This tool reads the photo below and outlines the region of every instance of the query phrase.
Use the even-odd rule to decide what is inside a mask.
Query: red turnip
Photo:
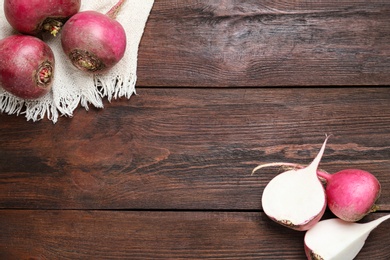
[[[358,221],[371,212],[376,210],[375,202],[379,198],[381,191],[381,186],[376,177],[369,172],[357,169],[346,169],[333,174],[328,174],[321,171],[317,172],[318,176],[326,180],[326,192],[328,200],[328,208],[338,217],[346,221],[353,222]]]
[[[81,0],[52,0],[48,1],[44,0],[4,0],[4,10],[6,18],[13,28],[22,33],[32,35],[38,35],[45,31],[49,31],[51,34],[56,35],[65,21],[70,17],[78,12],[81,4]]]
[[[115,20],[118,12],[125,1],[120,0],[106,15],[95,11],[86,11],[80,12],[70,18],[65,24],[62,31],[61,38],[62,47],[66,55],[75,67],[83,71],[90,72],[103,72],[109,70],[123,58],[126,47],[126,34],[124,28],[119,22]]]
[[[54,55],[50,47],[44,42],[36,37],[25,35],[13,35],[1,40],[0,41],[0,85],[7,91],[18,97],[25,99],[35,99],[44,95],[50,91],[53,81],[55,59],[54,61]]]

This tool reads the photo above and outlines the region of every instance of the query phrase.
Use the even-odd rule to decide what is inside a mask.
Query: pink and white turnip
[[[306,255],[309,260],[331,259],[338,260],[352,260],[359,253],[371,231],[384,221],[390,218],[390,214],[368,223],[354,223],[376,209],[375,201],[380,197],[381,185],[373,174],[359,169],[347,169],[331,174],[318,169],[328,136],[322,146],[321,150],[312,163],[306,166],[300,164],[279,162],[258,165],[251,173],[266,167],[277,166],[286,168],[287,170],[273,178],[264,189],[262,199],[262,206],[265,214],[273,220],[281,224],[294,229],[307,231],[304,240],[304,247]],[[326,205],[338,217],[321,221]],[[321,188],[324,197],[321,197]]]
[[[326,191],[328,202],[328,206],[332,213],[341,219],[346,221],[353,222],[358,221],[371,212],[376,210],[376,206],[375,203],[379,197],[381,192],[381,185],[375,176],[369,172],[358,169],[346,169],[333,174],[328,174],[318,170],[318,176],[326,180]]]
[[[0,40],[0,86],[4,88],[7,91],[18,97],[25,99],[35,99],[40,97],[49,92],[52,86],[54,74],[54,68],[55,62],[54,55],[50,47],[44,42],[36,37],[25,35],[13,35]]]
[[[14,29],[24,34],[34,35],[36,36],[41,34],[42,32],[47,31],[54,35],[56,35],[65,21],[78,12],[81,4],[81,0],[49,0],[51,1],[43,0],[4,0],[4,10],[6,19]]]
[[[318,154],[309,166],[299,169],[292,169],[275,176],[266,186],[263,192],[262,199],[262,206],[265,214],[273,220],[278,223],[298,231],[304,231],[309,229],[319,221],[325,212],[326,206],[326,197],[324,189],[321,182],[318,178],[316,172],[325,148],[327,138],[323,144]]]
[[[365,242],[372,230],[378,227],[383,222],[390,219],[390,215],[386,215],[367,223],[353,223],[342,220],[338,218],[323,220],[316,224],[313,228],[306,232],[304,239],[304,249],[308,260],[330,259],[335,260],[351,260],[355,258],[364,246]]]
[[[371,212],[375,211],[377,207],[375,203],[379,197],[381,192],[381,185],[375,176],[369,172],[358,169],[345,169],[333,174],[330,174],[321,170],[317,170],[317,177],[324,182],[327,200],[327,205],[334,215],[345,221],[354,222],[359,220]],[[279,166],[295,169],[305,169],[304,165],[293,163],[276,162],[276,163],[263,164],[255,168],[254,171],[264,167]]]
[[[125,1],[121,0],[113,7],[110,10],[106,15],[95,11],[86,11],[80,12],[70,18],[63,27],[61,38],[62,47],[66,55],[75,67],[82,71],[95,73],[107,71],[120,61],[123,57],[126,49],[126,33],[123,27],[119,22],[115,20],[118,12]]]

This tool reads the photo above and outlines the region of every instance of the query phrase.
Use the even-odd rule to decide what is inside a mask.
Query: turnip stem
[[[323,171],[317,170],[317,176],[321,178],[327,180],[325,181],[329,181],[329,178],[332,176],[328,173]]]
[[[113,19],[116,19],[117,15],[121,9],[121,8],[126,1],[127,0],[121,0],[111,8],[106,14],[108,16]]]

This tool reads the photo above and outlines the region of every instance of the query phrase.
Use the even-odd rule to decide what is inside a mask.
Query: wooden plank
[[[251,212],[126,212],[100,211],[28,211],[0,210],[0,258],[9,260],[18,259],[91,259],[158,259],[182,259],[186,258],[231,259],[304,259],[303,244],[304,232],[292,231],[273,222],[261,213]],[[356,259],[370,259],[385,260],[390,256],[390,237],[386,231],[390,229],[390,223],[388,220],[370,234],[365,246]],[[375,219],[382,214],[373,214],[367,220]]]
[[[339,1],[313,1],[308,0],[288,1],[243,1],[229,0],[225,1],[166,0],[155,2],[140,45],[138,69],[138,85],[143,86],[298,86],[361,85],[388,85],[390,81],[390,2],[386,0],[362,1],[343,0]]]
[[[167,89],[139,88],[138,95],[129,100],[120,100],[106,105],[106,109],[86,112],[82,109],[78,110],[74,118],[61,118],[56,125],[44,120],[38,123],[26,123],[23,117],[0,115],[0,208],[65,209],[183,209],[260,210],[262,190],[270,179],[278,173],[278,169],[266,169],[251,176],[252,169],[260,163],[279,161],[309,163],[317,153],[327,133],[332,135],[320,166],[331,173],[346,168],[360,168],[374,173],[382,184],[382,195],[378,204],[384,210],[390,210],[390,105],[390,88],[313,88],[291,89],[284,88],[210,89]]]

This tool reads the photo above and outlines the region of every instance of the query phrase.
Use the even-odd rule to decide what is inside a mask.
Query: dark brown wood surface
[[[386,0],[360,1],[344,0],[337,1],[285,0],[281,1],[265,0],[243,0],[207,1],[188,0],[184,1],[172,0],[161,1],[157,0],[152,11],[141,45],[141,55],[139,61],[139,84],[150,86],[240,86],[284,86],[381,85],[390,83],[389,69],[390,65],[390,30],[389,26],[390,14],[390,2]]]
[[[281,227],[266,217],[261,209],[261,195],[265,186],[281,169],[264,169],[251,176],[251,171],[258,164],[277,161],[308,163],[317,153],[327,133],[331,135],[320,167],[330,172],[348,168],[360,168],[372,172],[382,184],[382,193],[378,203],[380,210],[365,217],[364,222],[390,213],[390,58],[390,2],[386,1],[239,1],[156,1],[146,27],[139,54],[137,96],[105,103],[105,109],[85,111],[78,108],[73,118],[60,118],[57,124],[44,120],[37,123],[27,122],[23,116],[0,115],[0,259],[169,259],[198,258],[221,259],[304,259],[303,244],[304,233]],[[389,220],[372,233],[357,259],[390,259]]]
[[[302,241],[305,233],[284,228],[272,222],[260,212],[177,212],[169,211],[165,212],[147,211],[140,212],[130,211],[70,211],[8,210],[0,215],[0,221],[2,230],[2,235],[0,239],[0,259],[92,259],[123,259],[173,259],[201,258],[216,259],[305,259]],[[360,260],[373,259],[389,259],[389,252],[382,247],[390,243],[390,238],[388,232],[383,232],[390,229],[390,222],[385,222],[380,228],[372,232],[364,247],[356,259]],[[372,220],[375,216],[369,216],[366,220]]]

